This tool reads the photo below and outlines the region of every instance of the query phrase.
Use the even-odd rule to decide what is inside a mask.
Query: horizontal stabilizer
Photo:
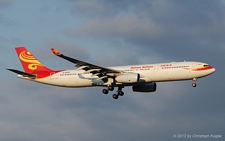
[[[15,73],[23,76],[24,77],[28,77],[32,79],[35,79],[36,77],[37,76],[33,74],[29,74],[18,70],[12,69],[8,69],[8,68],[6,69]]]

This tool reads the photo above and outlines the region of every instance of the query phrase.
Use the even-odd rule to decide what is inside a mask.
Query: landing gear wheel
[[[118,99],[119,96],[117,94],[113,94],[112,96],[114,99]]]
[[[192,86],[195,87],[197,86],[196,83],[192,83]]]
[[[102,91],[104,94],[108,94],[108,90],[107,89],[103,89]]]
[[[195,87],[197,86],[196,81],[197,83],[197,78],[193,78],[193,81],[192,86]]]
[[[113,86],[110,86],[109,85],[108,90],[113,91],[114,89],[114,87]]]
[[[118,95],[121,96],[125,95],[124,94],[124,92],[122,91],[118,91]]]

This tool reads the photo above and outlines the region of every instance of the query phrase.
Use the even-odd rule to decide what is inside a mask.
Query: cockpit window
[[[204,65],[204,67],[208,67],[210,65]]]

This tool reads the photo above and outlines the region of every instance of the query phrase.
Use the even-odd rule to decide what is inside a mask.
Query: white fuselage
[[[208,75],[214,72],[216,70],[213,68],[205,69],[201,69],[197,70],[198,68],[202,68],[203,66],[208,64],[197,62],[173,62],[171,63],[152,64],[136,65],[126,66],[108,67],[111,69],[118,70],[125,73],[136,73],[140,74],[140,79],[138,83],[128,83],[130,84],[115,83],[115,86],[121,86],[119,85],[129,86],[141,84],[146,83],[154,82],[175,81],[186,80],[190,80],[194,78],[200,78]],[[83,70],[66,70],[54,74],[54,73],[47,77],[39,79],[35,79],[32,81],[34,81],[46,84],[64,87],[81,87],[102,86],[107,86],[113,82],[114,82],[113,78],[107,82],[103,82],[99,77],[95,76],[90,73],[87,73]],[[21,78],[33,80],[25,77],[19,76]]]

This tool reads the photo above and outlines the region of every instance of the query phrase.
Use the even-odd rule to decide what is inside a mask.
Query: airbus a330
[[[105,94],[108,94],[109,91],[114,91],[114,88],[118,88],[117,93],[112,95],[113,99],[118,99],[119,96],[123,96],[125,94],[122,90],[124,87],[131,86],[134,92],[155,92],[157,87],[156,86],[156,82],[176,81],[191,80],[193,81],[192,86],[196,88],[196,83],[197,79],[207,76],[211,74],[216,70],[208,64],[200,62],[177,62],[154,64],[147,64],[137,65],[123,66],[107,67],[103,67],[83,61],[73,58],[67,56],[62,54],[58,51],[52,48],[52,52],[57,56],[73,63],[76,64],[77,69],[71,70],[53,70],[46,67],[41,63],[24,47],[16,47],[15,49],[18,55],[20,61],[23,67],[24,71],[13,69],[8,69],[8,70],[18,74],[18,77],[24,79],[55,86],[75,88],[82,87],[91,87],[95,86],[106,87],[101,91]]]

